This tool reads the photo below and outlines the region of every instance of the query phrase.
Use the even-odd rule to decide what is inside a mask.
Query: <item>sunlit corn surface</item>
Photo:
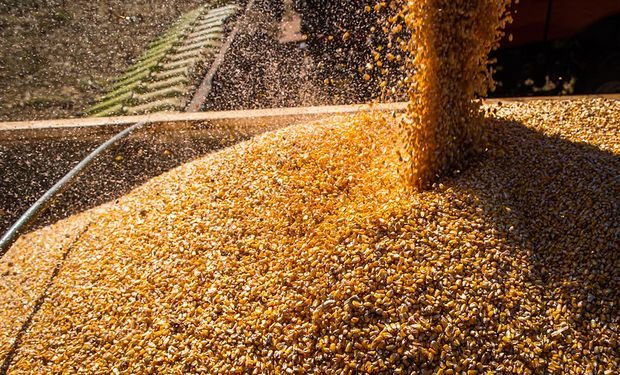
[[[613,374],[620,366],[619,337],[620,251],[620,101],[591,99],[495,104],[485,109],[482,153],[468,165],[422,193],[406,193],[396,167],[399,163],[395,148],[400,119],[387,116],[337,117],[274,131],[198,159],[150,181],[118,200],[24,236],[0,262],[0,354],[3,359],[59,260],[67,253],[40,309],[16,351],[8,373],[329,373],[502,373]]]

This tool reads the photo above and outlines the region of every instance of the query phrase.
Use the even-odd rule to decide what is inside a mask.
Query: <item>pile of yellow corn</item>
[[[620,183],[620,102],[601,99],[497,103],[481,108],[471,100],[487,86],[486,55],[496,41],[498,27],[505,21],[506,1],[428,1],[408,2],[401,16],[415,33],[406,48],[421,54],[408,113],[402,117],[373,114],[329,119],[270,132],[182,166],[143,185],[121,199],[22,237],[0,262],[0,359],[11,358],[8,373],[282,373],[289,374],[418,373],[439,374],[544,373],[613,374],[620,366]],[[403,165],[396,150],[404,123],[406,138],[404,156],[408,183],[429,190],[413,193],[403,185],[399,169]],[[44,302],[20,341],[11,346],[41,294]],[[479,151],[465,168],[461,162],[472,146]],[[450,167],[454,169],[439,183],[430,183]],[[47,285],[57,263],[57,276]],[[478,37],[479,45],[467,42]]]
[[[379,373],[612,373],[619,368],[619,203],[620,103],[612,100],[593,99],[491,105],[485,120],[486,150],[472,165],[422,193],[405,193],[397,169],[399,162],[393,146],[399,135],[397,118],[341,117],[274,131],[187,164],[154,179],[116,202],[23,237],[0,263],[0,302],[3,357],[31,307],[21,296],[39,296],[51,271],[40,262],[58,258],[71,246],[44,303],[16,351],[9,373],[93,372],[98,373]]]

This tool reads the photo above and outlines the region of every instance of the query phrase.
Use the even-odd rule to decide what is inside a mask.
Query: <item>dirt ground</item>
[[[147,45],[163,32],[182,14],[203,4],[206,0],[134,0],[130,1],[112,0],[0,0],[0,121],[79,117],[86,108],[94,104],[97,97],[106,92],[106,88],[146,50]],[[308,48],[300,31],[300,17],[294,10],[291,0],[258,0],[215,79],[214,89],[208,97],[204,109],[231,109],[348,103],[355,100],[357,88],[350,84],[324,85],[325,78],[333,78],[331,74],[321,74],[322,56],[314,56]],[[214,3],[237,2],[243,5],[243,0],[210,0]]]
[[[173,23],[182,14],[204,3],[199,0],[96,0],[0,0],[0,121],[42,119],[79,116],[82,111],[94,102],[95,98],[105,90],[106,86],[144,52],[146,46]]]
[[[365,101],[364,90],[355,79],[347,74],[347,69],[330,61],[331,57],[317,53],[316,49],[310,48],[301,26],[301,16],[294,8],[291,0],[282,1],[280,11],[263,3],[268,3],[272,5],[278,2],[258,1],[253,8],[238,24],[238,33],[215,76],[212,89],[206,97],[202,110],[224,110],[345,104],[351,104]],[[348,63],[352,66],[362,66],[366,61],[350,59]]]

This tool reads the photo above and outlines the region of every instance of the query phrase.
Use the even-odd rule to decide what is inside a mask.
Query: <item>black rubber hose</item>
[[[54,203],[57,197],[65,191],[84,173],[97,157],[119,141],[148,123],[143,121],[132,125],[117,134],[99,146],[81,161],[69,172],[36,201],[9,229],[0,240],[0,260],[18,238],[27,231],[32,224]]]

